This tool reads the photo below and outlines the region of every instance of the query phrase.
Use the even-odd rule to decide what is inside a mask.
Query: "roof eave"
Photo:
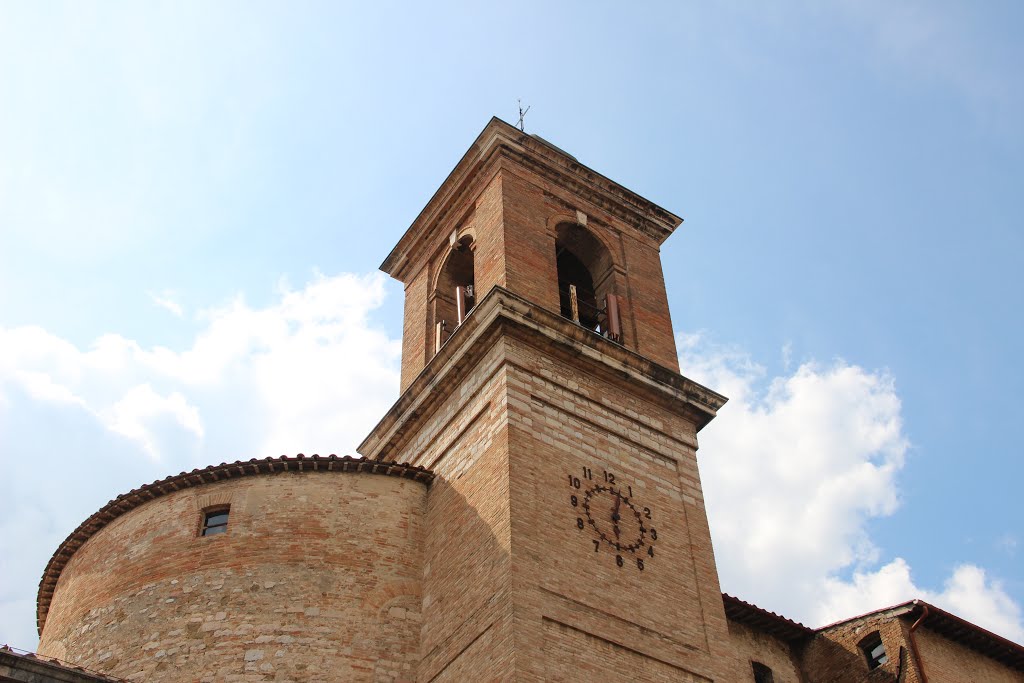
[[[642,220],[648,233],[660,244],[681,224],[683,219],[582,164],[574,157],[543,139],[523,132],[493,116],[411,224],[380,266],[380,270],[401,281],[405,277],[412,246],[424,232],[424,227],[430,225],[459,194],[478,170],[488,163],[494,154],[503,151],[514,154],[519,158],[537,161],[545,171],[570,176],[578,183],[611,197],[627,211],[634,213]]]

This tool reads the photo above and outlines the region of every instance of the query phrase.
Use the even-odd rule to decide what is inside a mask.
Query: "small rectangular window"
[[[863,638],[859,645],[867,660],[868,664],[869,670],[873,670],[887,663],[888,659],[886,652],[879,633],[876,631]]]
[[[202,536],[208,536],[227,532],[227,528],[229,513],[229,508],[222,508],[215,510],[209,510],[204,512],[201,533]]]
[[[752,662],[753,676],[754,683],[774,683],[773,673],[771,669],[767,666],[758,662]]]

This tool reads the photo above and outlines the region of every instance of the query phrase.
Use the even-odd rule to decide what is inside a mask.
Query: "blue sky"
[[[651,3],[628,9],[619,3],[410,4],[277,3],[5,3],[0,6],[0,466],[0,641],[32,649],[35,587],[50,553],[77,524],[116,494],[183,469],[242,458],[315,451],[349,453],[396,397],[402,289],[374,271],[492,114],[514,122],[518,97],[531,107],[525,125],[583,162],[687,220],[662,251],[684,372],[734,399],[702,434],[700,459],[724,590],[812,625],[921,596],[1019,641],[1024,640],[1020,442],[1014,431],[1023,408],[1022,324],[1024,121],[1024,10],[1017,2],[865,2]]]

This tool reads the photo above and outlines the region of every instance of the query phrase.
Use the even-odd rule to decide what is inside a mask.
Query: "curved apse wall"
[[[117,498],[85,522],[60,547],[45,572],[39,594],[40,653],[117,676],[139,681],[390,680],[412,677],[418,660],[423,510],[430,473],[420,468],[348,458],[298,457],[220,465],[165,479]],[[204,510],[230,508],[226,533],[201,536]]]

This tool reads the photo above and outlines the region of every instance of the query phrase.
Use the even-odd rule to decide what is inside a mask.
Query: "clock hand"
[[[617,493],[615,494],[616,502],[612,513],[613,529],[617,540],[620,536],[620,529],[618,523],[621,518],[619,512],[621,504],[621,496]]]

